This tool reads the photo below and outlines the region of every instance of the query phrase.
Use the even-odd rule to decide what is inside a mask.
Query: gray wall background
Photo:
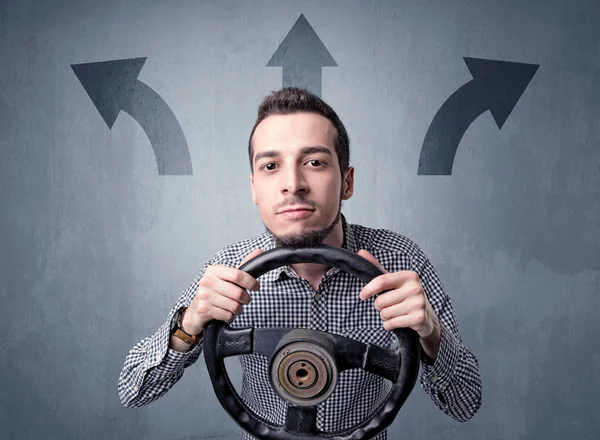
[[[174,302],[207,259],[225,245],[262,231],[262,223],[250,197],[245,146],[261,97],[282,86],[281,68],[265,66],[300,14],[304,14],[339,66],[322,69],[322,97],[336,109],[349,131],[357,182],[355,196],[343,206],[350,222],[392,229],[413,239],[430,257],[451,297],[464,340],[480,360],[484,401],[478,415],[463,425],[439,411],[418,386],[392,426],[390,439],[593,439],[600,428],[598,322],[600,274],[600,148],[600,5],[597,0],[461,1],[140,1],[18,1],[0,2],[0,437],[24,439],[184,439],[237,438],[239,429],[217,402],[202,357],[165,396],[143,409],[124,409],[117,399],[116,382],[128,349],[160,326]],[[539,64],[539,69],[500,131],[488,111],[471,124],[460,144],[451,176],[417,176],[418,157],[425,133],[438,109],[454,91],[471,79],[462,56]],[[160,176],[147,134],[134,119],[123,111],[110,131],[71,69],[70,64],[148,56],[139,78],[163,97],[178,119],[188,142],[194,171],[192,176]]]

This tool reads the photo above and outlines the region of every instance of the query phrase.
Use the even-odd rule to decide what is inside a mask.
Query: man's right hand
[[[243,311],[243,306],[250,302],[250,296],[246,290],[256,291],[260,289],[260,283],[249,274],[239,269],[221,265],[209,265],[200,281],[194,297],[190,305],[184,313],[182,324],[182,328],[187,334],[198,335],[203,331],[207,323],[213,319],[231,323],[235,316],[241,315]],[[240,266],[264,252],[260,249],[255,249],[244,258]]]

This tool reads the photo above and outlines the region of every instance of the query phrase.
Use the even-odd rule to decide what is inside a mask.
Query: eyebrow
[[[302,156],[318,153],[322,153],[330,156],[332,155],[331,151],[327,148],[323,146],[315,145],[317,146],[308,146],[301,148],[300,152]],[[272,158],[280,156],[280,152],[277,150],[268,150],[256,154],[254,158],[254,163],[261,159],[266,158]]]

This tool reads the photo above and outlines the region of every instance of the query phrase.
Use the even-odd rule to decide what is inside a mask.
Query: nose
[[[301,170],[296,167],[291,167],[286,170],[280,174],[282,177],[281,186],[281,190],[283,194],[289,194],[293,195],[298,194],[304,194],[308,192],[308,186],[305,178]]]

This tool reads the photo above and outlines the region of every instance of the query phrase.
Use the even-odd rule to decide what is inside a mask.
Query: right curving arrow
[[[426,134],[420,154],[417,175],[451,175],[454,160],[458,146],[464,134],[473,121],[486,111],[490,111],[500,130],[540,65],[463,57],[473,79],[462,86],[449,97],[436,114]]]

